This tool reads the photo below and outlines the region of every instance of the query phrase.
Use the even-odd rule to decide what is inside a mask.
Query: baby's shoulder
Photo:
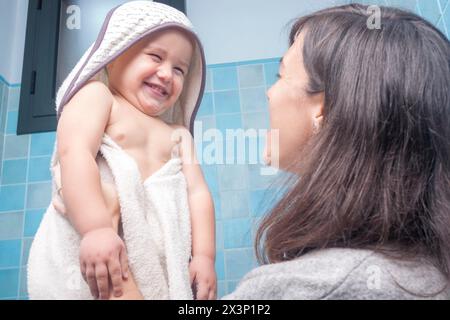
[[[113,98],[113,95],[109,88],[102,82],[97,80],[90,80],[78,91],[76,95],[88,95],[94,98],[103,98],[107,99],[112,102]]]
[[[74,114],[89,114],[90,117],[95,117],[96,113],[103,118],[107,114],[109,115],[113,101],[113,97],[111,92],[105,84],[99,81],[94,80],[90,80],[79,89],[65,106],[63,114],[70,114],[73,118]],[[96,108],[92,108],[92,104],[96,106]]]

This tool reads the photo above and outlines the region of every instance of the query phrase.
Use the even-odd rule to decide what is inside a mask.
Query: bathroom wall
[[[187,0],[187,11],[204,43],[208,62],[208,77],[206,90],[198,118],[204,130],[217,127],[222,133],[228,128],[267,128],[268,122],[265,92],[275,80],[279,58],[286,48],[287,36],[286,22],[298,15],[324,7],[349,1],[277,1],[278,8],[268,4],[262,6],[254,0],[239,1],[235,0]],[[56,133],[44,133],[20,136],[16,135],[23,50],[26,10],[26,0],[1,0],[0,6],[0,147],[0,299],[27,299],[25,270],[29,247],[45,210],[50,200],[50,175],[48,167]],[[233,290],[242,276],[256,265],[253,253],[252,242],[256,222],[266,211],[261,201],[268,194],[267,189],[272,183],[273,177],[260,175],[259,164],[245,164],[213,165],[204,164],[203,169],[214,198],[216,208],[217,246],[216,268],[219,282],[219,297]],[[450,0],[369,1],[374,4],[400,5],[419,13],[434,23],[449,36],[450,28]],[[196,144],[201,155],[207,145],[204,141]],[[227,160],[236,163],[238,157],[230,155]],[[263,20],[256,18],[263,15]]]

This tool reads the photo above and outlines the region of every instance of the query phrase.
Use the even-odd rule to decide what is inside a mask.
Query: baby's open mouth
[[[169,93],[163,86],[157,84],[145,82],[146,86],[150,88],[152,91],[153,92],[161,97],[166,97],[170,94]]]

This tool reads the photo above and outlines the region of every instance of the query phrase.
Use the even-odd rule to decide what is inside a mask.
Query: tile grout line
[[[32,136],[30,133],[28,143],[27,158],[27,162],[25,190],[23,205],[23,213],[22,230],[21,253],[20,257],[19,276],[17,295],[17,299],[21,298],[20,297],[21,288],[22,282],[22,275],[23,269],[27,270],[26,269],[28,268],[23,268],[23,261],[25,246],[25,241],[24,234],[25,228],[26,212],[26,208],[28,189],[28,181],[30,166],[30,153]]]

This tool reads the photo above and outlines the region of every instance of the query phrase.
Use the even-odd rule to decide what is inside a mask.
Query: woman
[[[265,264],[246,275],[235,291],[223,299],[415,299],[419,298],[450,299],[450,257],[450,44],[447,38],[433,26],[416,15],[392,8],[381,7],[381,29],[370,29],[367,25],[367,6],[354,4],[323,10],[299,19],[292,28],[289,49],[282,60],[279,81],[268,91],[271,129],[279,131],[279,167],[295,174],[289,190],[264,219],[258,229],[255,246],[259,261]],[[268,150],[268,158],[275,156]]]

